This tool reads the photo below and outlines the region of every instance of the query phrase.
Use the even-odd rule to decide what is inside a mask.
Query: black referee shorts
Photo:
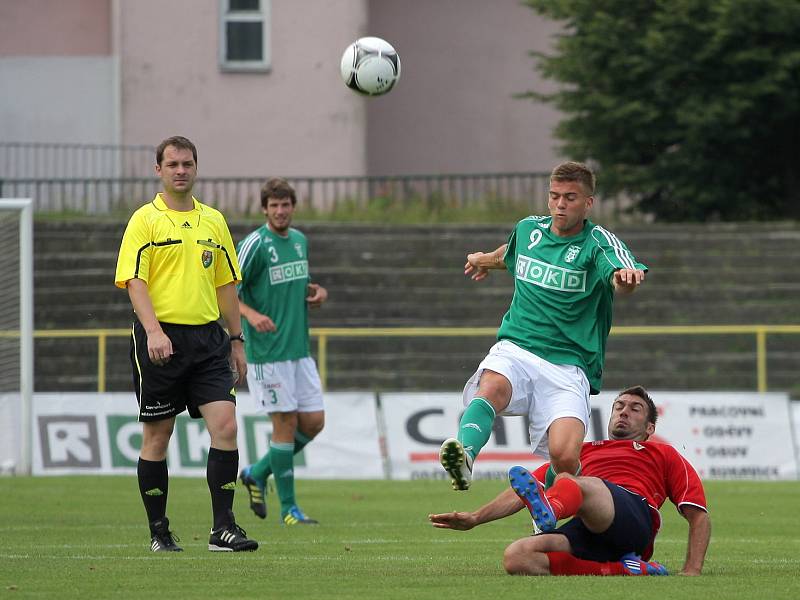
[[[199,407],[210,402],[225,400],[235,402],[234,381],[229,362],[230,340],[223,328],[216,322],[200,325],[185,325],[160,323],[164,333],[170,338],[174,353],[169,362],[162,366],[157,366],[150,361],[147,348],[147,335],[138,319],[133,324],[130,354],[133,370],[133,380],[139,406],[139,421],[157,421],[176,416],[187,409],[192,418],[201,418]]]
[[[571,554],[581,559],[602,562],[618,561],[625,554],[632,552],[640,556],[647,550],[652,541],[652,519],[649,506],[645,498],[630,492],[610,482],[602,480],[612,494],[615,512],[615,516],[611,525],[605,532],[599,534],[591,532],[577,516],[549,533],[558,533],[567,537],[571,547]]]

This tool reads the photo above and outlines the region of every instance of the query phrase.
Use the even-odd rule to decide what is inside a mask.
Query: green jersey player
[[[558,472],[578,473],[581,445],[588,427],[589,395],[600,392],[606,340],[611,327],[614,293],[631,294],[643,281],[647,267],[636,260],[625,245],[614,234],[587,219],[593,200],[595,178],[591,170],[581,163],[567,162],[558,165],[551,174],[548,206],[551,216],[525,218],[516,225],[506,244],[489,253],[478,252],[468,255],[464,272],[477,282],[487,277],[489,269],[507,269],[515,278],[514,297],[498,331],[498,340],[464,388],[464,403],[467,407],[461,419],[458,436],[444,441],[440,453],[441,463],[450,476],[455,490],[469,489],[473,461],[490,437],[495,416],[500,413],[528,415],[531,450],[550,459],[549,484]]]
[[[296,203],[295,191],[284,178],[270,178],[261,190],[261,203],[267,222],[245,238],[238,248],[244,283],[239,288],[239,301],[246,344],[245,350],[248,366],[248,387],[260,413],[270,414],[273,427],[268,453],[256,463],[243,469],[239,475],[250,495],[250,507],[259,518],[266,518],[265,490],[267,478],[273,473],[281,507],[281,519],[288,525],[318,523],[304,515],[296,503],[294,481],[294,456],[320,432],[324,425],[324,409],[320,378],[309,348],[308,307],[319,307],[327,298],[327,290],[309,279],[306,236],[290,226]]]

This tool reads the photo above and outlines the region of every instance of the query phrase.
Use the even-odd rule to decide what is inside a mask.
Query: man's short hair
[[[163,158],[163,154],[167,146],[172,146],[179,149],[187,149],[192,151],[193,157],[196,164],[197,162],[197,151],[196,147],[188,138],[181,136],[171,136],[160,143],[156,149],[156,164],[161,165]]]
[[[620,392],[617,397],[618,398],[624,395],[634,395],[642,399],[647,406],[648,410],[647,420],[655,426],[658,416],[657,409],[653,400],[645,388],[639,384],[628,388]]]
[[[279,177],[274,177],[267,180],[261,190],[261,203],[263,208],[267,207],[269,198],[280,199],[289,198],[293,206],[296,205],[296,194],[294,188],[290,185],[286,179]]]
[[[577,182],[582,184],[588,196],[594,195],[596,181],[595,176],[591,169],[586,165],[582,163],[573,161],[567,161],[556,166],[551,173],[550,180],[560,182]]]

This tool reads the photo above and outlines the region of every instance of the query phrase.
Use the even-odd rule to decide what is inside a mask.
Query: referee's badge
[[[204,250],[202,253],[202,263],[205,269],[206,268],[207,268],[212,264],[213,256],[212,252],[209,250]]]

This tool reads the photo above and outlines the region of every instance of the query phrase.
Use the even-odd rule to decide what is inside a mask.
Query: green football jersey
[[[586,373],[593,395],[601,390],[606,341],[611,327],[614,291],[611,281],[614,271],[623,268],[648,270],[646,266],[637,261],[622,241],[609,231],[586,220],[582,231],[573,237],[560,237],[550,232],[551,216],[532,216],[520,221],[510,235],[504,260],[507,268],[515,277],[515,290],[510,307],[503,319],[497,335],[499,340],[508,340],[554,364],[578,366]]]
[[[259,333],[242,317],[242,326],[246,338],[245,351],[248,362],[258,364],[300,359],[310,355],[308,309],[306,301],[309,278],[306,236],[291,227],[286,238],[274,233],[265,224],[247,236],[237,248],[243,280],[238,289],[240,298],[249,306],[272,319],[276,326],[276,332]]]

